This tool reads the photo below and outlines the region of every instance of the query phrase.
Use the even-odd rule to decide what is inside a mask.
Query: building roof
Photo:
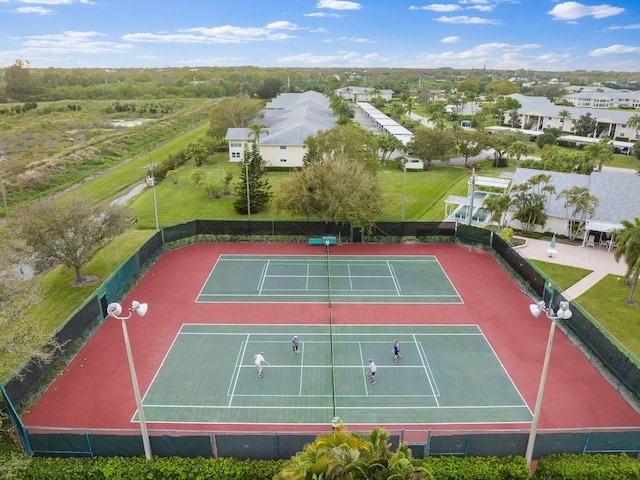
[[[590,194],[598,198],[598,206],[590,220],[596,222],[618,224],[623,220],[631,220],[636,217],[640,217],[640,204],[636,199],[640,198],[640,176],[608,172],[594,172],[590,175],[584,175],[522,168],[518,168],[514,175],[512,187],[526,182],[535,175],[544,174],[550,175],[557,194],[574,186],[587,188]],[[565,198],[552,196],[547,213],[548,215],[567,219],[568,213],[564,206]]]
[[[598,121],[602,121],[608,123],[613,123],[626,124],[631,116],[634,115],[634,111],[627,111],[567,106],[554,104],[545,97],[533,97],[520,94],[512,94],[508,96],[515,99],[523,106],[517,110],[519,114],[542,116],[553,118],[558,117],[559,112],[565,110],[569,112],[572,120],[576,120],[590,112],[592,118]]]

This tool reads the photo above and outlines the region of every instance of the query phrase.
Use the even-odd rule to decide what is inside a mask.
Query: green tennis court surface
[[[381,424],[531,422],[531,413],[479,328],[475,325],[415,326],[334,325],[331,331],[328,325],[204,325],[184,324],[175,339],[143,400],[146,421],[166,423],[294,423],[327,424],[336,415],[348,423]],[[261,351],[270,365],[265,365],[262,379],[258,377],[253,356]],[[369,357],[378,365],[377,382],[373,385],[367,375]],[[300,337],[300,353],[292,357],[290,339],[294,334]],[[392,345],[394,338],[399,339],[402,358],[393,362]]]
[[[330,300],[335,303],[399,302],[404,303],[462,303],[461,298],[434,256],[339,256],[330,255],[320,256],[286,255],[281,256],[265,255],[221,255],[218,260],[198,297],[197,302],[326,302]]]

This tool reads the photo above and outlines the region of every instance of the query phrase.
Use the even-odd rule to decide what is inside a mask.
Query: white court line
[[[421,361],[431,389],[434,394],[434,399],[436,403],[436,407],[440,407],[437,396],[435,395],[435,391],[432,384],[430,376],[421,351],[416,338],[414,334],[413,336],[414,342],[418,351]]]
[[[397,278],[390,262],[387,259],[386,263],[389,270],[398,295],[401,295],[401,290],[397,281]]]
[[[304,365],[304,349],[302,348],[305,342],[301,342],[298,348],[302,350],[301,355],[300,371],[299,386],[299,396],[302,396],[303,375]]]
[[[239,377],[240,370],[239,370],[234,383],[233,389],[230,396],[228,406],[231,406],[232,401],[233,403],[233,398],[237,384]],[[243,350],[241,358],[244,358],[245,352],[246,354],[246,349],[249,342],[250,335],[248,333],[247,336]]]
[[[246,341],[242,340],[239,348],[234,366],[233,372],[229,383],[227,392],[227,396],[232,396],[232,385],[234,385],[234,378],[239,375],[242,365],[242,358],[243,344],[246,350]]]
[[[433,379],[433,389],[432,389],[435,397],[440,397],[440,393],[435,380],[435,376],[430,366],[426,352],[422,343],[420,343],[419,346],[420,349],[423,354],[426,361],[426,365],[431,378]]]
[[[260,277],[257,290],[258,290],[258,295],[261,295],[264,287],[264,283],[266,279],[267,275],[267,271],[269,267],[270,263],[270,260],[266,260],[268,261],[263,265],[263,269],[261,273],[261,277]]]
[[[358,346],[360,354],[362,372],[363,374],[363,379],[365,391],[365,396],[369,396],[367,381],[366,369],[367,368],[363,367],[364,363],[365,363],[361,346],[361,342],[358,342]]]

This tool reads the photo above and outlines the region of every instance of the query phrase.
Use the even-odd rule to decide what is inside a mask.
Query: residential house
[[[374,98],[380,97],[388,101],[392,100],[393,91],[388,89],[380,89],[369,87],[348,86],[337,89],[333,92],[343,100],[353,102],[368,102]]]
[[[255,123],[263,125],[258,140],[260,154],[268,168],[286,168],[301,167],[306,149],[304,143],[308,137],[332,128],[336,125],[336,118],[329,106],[329,100],[326,95],[313,91],[301,93],[284,93],[267,103],[263,112],[263,116]],[[254,141],[254,132],[249,128],[228,128],[225,138],[229,144],[229,162],[242,162],[245,149],[249,148],[250,142]]]
[[[551,184],[555,187],[556,195],[551,196],[547,213],[548,217],[545,227],[538,230],[567,236],[570,221],[568,209],[564,206],[565,198],[557,196],[564,190],[568,190],[573,187],[583,187],[588,189],[589,193],[598,199],[598,204],[593,215],[588,220],[587,230],[584,235],[594,235],[596,241],[605,241],[606,237],[619,228],[622,220],[632,220],[636,217],[640,217],[640,176],[631,174],[619,173],[613,173],[608,171],[596,172],[587,175],[517,168],[512,181],[511,188],[527,181],[535,175],[546,174],[551,176]],[[517,229],[521,228],[520,223],[512,218],[513,212],[507,212],[507,224]]]

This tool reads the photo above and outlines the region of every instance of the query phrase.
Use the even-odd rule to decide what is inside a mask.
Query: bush
[[[515,480],[521,479],[524,480],[528,479],[530,475],[530,471],[523,457],[515,456],[510,456],[501,458],[493,457],[466,457],[462,458],[447,456],[445,457],[429,457],[423,460],[422,466],[429,470],[435,479],[492,480],[500,480],[504,479]]]
[[[603,454],[591,455],[559,454],[544,457],[539,460],[536,470],[532,476],[533,480],[541,479],[582,480],[623,480],[640,478],[640,462],[625,455],[607,455]]]

